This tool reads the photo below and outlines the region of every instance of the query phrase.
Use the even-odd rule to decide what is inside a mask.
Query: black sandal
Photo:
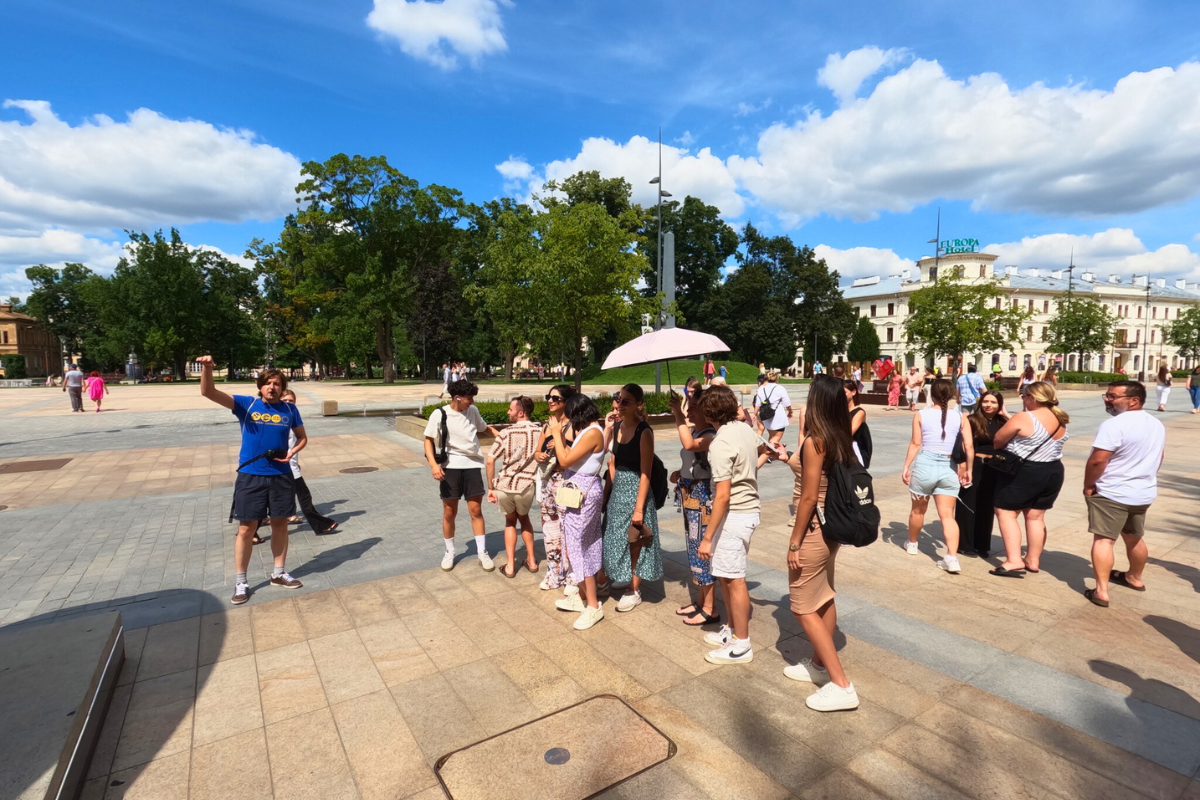
[[[697,608],[695,613],[684,618],[684,624],[695,627],[712,624],[716,624],[721,622],[721,617],[718,615],[711,615],[707,613],[701,608]],[[699,622],[690,621],[690,618],[699,615],[703,620]]]
[[[701,611],[695,602],[676,610],[676,614],[680,616],[693,616]]]
[[[1007,569],[1002,566],[998,566],[990,571],[989,569],[989,574],[1000,577],[1017,578],[1023,578],[1026,571],[1024,568],[1011,569]]]
[[[255,533],[252,538],[252,544],[257,545],[264,543],[266,540]]]

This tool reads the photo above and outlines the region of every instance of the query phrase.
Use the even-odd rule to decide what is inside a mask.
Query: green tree
[[[935,283],[914,292],[909,299],[910,312],[905,326],[907,342],[931,357],[948,356],[963,361],[967,353],[1013,346],[1020,338],[1022,325],[1028,318],[1028,312],[1002,303],[997,309],[995,300],[1004,298],[1004,291],[995,280],[966,283],[960,274],[948,271],[938,277]]]
[[[514,361],[530,340],[529,329],[541,317],[532,284],[540,252],[537,236],[537,217],[530,207],[499,202],[489,204],[476,212],[473,234],[483,241],[481,265],[476,274],[476,281],[467,291],[477,300],[503,362],[506,376],[511,380],[514,376]]]
[[[1114,321],[1105,305],[1094,298],[1080,297],[1070,291],[1058,304],[1056,314],[1048,326],[1047,347],[1052,352],[1065,355],[1074,353],[1079,355],[1079,365],[1082,370],[1085,354],[1104,351],[1112,341]]]
[[[675,242],[676,298],[681,325],[707,330],[700,309],[721,284],[722,268],[737,251],[739,240],[737,232],[720,217],[719,209],[691,196],[687,196],[682,203],[672,200],[662,205],[662,232],[674,232]],[[652,296],[657,285],[658,222],[653,208],[647,208],[643,220],[641,232],[648,265],[642,279],[648,288],[643,293]]]
[[[19,313],[29,313],[27,310],[26,304],[22,302],[20,298],[14,295],[8,297],[7,303],[11,306],[13,311]]]
[[[1174,320],[1163,326],[1162,334],[1164,342],[1177,348],[1180,356],[1189,359],[1200,360],[1200,307],[1194,306],[1185,310]]]
[[[66,263],[60,270],[44,265],[28,267],[24,273],[34,287],[26,302],[26,312],[38,320],[47,331],[62,340],[69,353],[88,354],[84,346],[84,340],[97,331],[99,310],[92,301],[97,293],[87,291],[88,284],[102,279],[81,263]]]
[[[582,171],[560,181],[549,181],[544,186],[545,196],[537,199],[547,209],[560,205],[574,206],[583,203],[592,203],[602,206],[609,215],[615,219],[622,220],[624,224],[637,225],[637,217],[629,215],[630,211],[641,212],[631,201],[631,185],[623,177],[609,178],[601,178],[599,171],[592,171]]]
[[[733,273],[702,307],[701,313],[705,321],[704,329],[722,339],[731,348],[731,358],[756,363],[762,362],[772,365],[790,365],[795,359],[796,349],[794,328],[784,311],[783,304],[772,298],[773,284],[771,273],[764,264],[752,261]]]
[[[847,349],[847,359],[852,362],[870,362],[879,357],[881,352],[881,343],[875,325],[866,317],[860,317]]]

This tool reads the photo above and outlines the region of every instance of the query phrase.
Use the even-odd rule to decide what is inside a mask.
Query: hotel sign
[[[941,250],[943,254],[970,253],[977,252],[979,247],[979,239],[949,239],[941,242]]]

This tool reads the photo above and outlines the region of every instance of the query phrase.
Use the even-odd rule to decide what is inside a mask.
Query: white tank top
[[[1007,445],[1005,449],[1009,452],[1030,462],[1049,462],[1061,460],[1063,447],[1069,437],[1069,433],[1065,431],[1060,439],[1051,438],[1057,433],[1057,427],[1052,431],[1048,431],[1038,418],[1030,412],[1022,412],[1029,414],[1033,424],[1033,432],[1028,436],[1017,434]]]
[[[600,474],[606,452],[603,448],[599,452],[593,453],[581,464],[577,468],[568,470],[566,477],[574,475],[596,476]],[[603,436],[603,430],[599,424],[594,422],[585,428],[576,438],[576,442],[581,438],[583,433],[592,428],[600,430]]]
[[[950,455],[962,424],[962,416],[958,411],[950,409],[946,411],[945,430],[945,438],[942,437],[942,411],[939,407],[925,408],[919,411],[922,436],[922,450],[948,456]]]

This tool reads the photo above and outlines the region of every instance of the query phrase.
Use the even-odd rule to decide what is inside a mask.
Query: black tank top
[[[637,427],[633,436],[628,443],[621,443],[619,435],[620,431],[619,426],[614,433],[614,442],[613,449],[616,468],[640,473],[641,468],[640,442],[643,429],[649,428],[646,422],[640,422]]]

